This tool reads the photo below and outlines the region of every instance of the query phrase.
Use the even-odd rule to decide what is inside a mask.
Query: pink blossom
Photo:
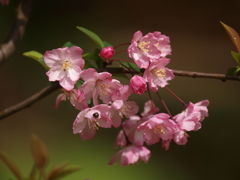
[[[48,77],[49,77],[49,81],[59,81],[60,85],[64,88],[69,91],[72,90],[75,84],[80,77],[80,74],[84,66],[84,61],[82,58],[82,54],[83,52],[81,48],[74,46],[69,48],[68,47],[55,49],[51,51],[46,51],[44,55],[44,60],[46,65],[51,68],[47,73]]]
[[[123,85],[112,97],[112,101],[111,108],[109,112],[109,117],[112,119],[114,128],[115,127],[119,127],[121,123],[122,118],[126,117],[127,118],[136,114],[139,110],[139,108],[136,102],[134,101],[126,101],[132,92],[130,87],[127,85]]]
[[[127,141],[123,130],[120,130],[119,134],[118,135],[115,143],[115,147],[119,147],[117,146],[123,147],[127,146]]]
[[[113,57],[114,55],[114,48],[112,47],[106,47],[102,49],[99,55],[101,56],[99,57],[102,57],[106,59],[109,59]]]
[[[111,78],[112,74],[111,74],[107,72],[98,73],[95,69],[91,68],[90,68],[85,71],[81,73],[82,78],[85,82],[84,83],[81,87],[81,89],[84,93],[86,101],[91,100],[89,99],[93,98],[93,104],[95,105],[99,104],[98,101],[98,95],[102,101],[107,104],[112,102],[112,96],[119,91],[119,90],[122,86],[122,84],[117,80]]]
[[[56,101],[55,108],[57,109],[60,102],[64,100],[64,101],[66,100],[70,100],[71,103],[75,108],[79,110],[83,110],[88,107],[88,106],[85,100],[84,99],[83,93],[78,89],[74,89],[70,91],[68,91],[64,89],[62,89],[62,93],[57,96]]]
[[[97,105],[91,108],[87,108],[80,112],[77,116],[73,124],[73,133],[75,134],[79,133],[81,138],[84,140],[93,138],[96,132],[99,128],[100,127],[106,128],[110,128],[112,124],[112,122],[110,118],[108,116],[109,106],[104,104],[100,104],[102,105]]]
[[[179,145],[185,145],[187,143],[188,139],[186,139],[190,136],[186,133],[186,131],[180,128],[179,127],[178,125],[175,130],[174,137],[174,141]]]
[[[163,113],[160,113],[153,116],[148,120],[139,125],[137,129],[140,130],[144,129],[144,136],[145,140],[149,146],[150,145],[156,143],[160,140],[160,137],[162,140],[166,140],[173,139],[174,135],[174,130],[176,126],[175,122],[173,120],[169,119],[171,117],[167,114]]]
[[[124,166],[128,166],[130,164],[134,164],[142,160],[146,163],[149,159],[151,154],[150,153],[150,152],[146,147],[142,146],[141,146],[132,145],[128,146],[118,152],[113,156],[108,164],[109,165],[111,165],[118,162],[120,160],[121,165]]]
[[[141,116],[143,116],[147,117],[152,116],[152,115],[160,110],[159,108],[155,106],[154,102],[151,100],[147,101],[144,105],[144,110],[141,114]]]
[[[136,75],[134,75],[130,80],[130,84],[132,89],[134,93],[142,95],[147,89],[147,85],[144,79],[143,78],[143,77]]]
[[[148,33],[147,35],[143,36],[141,31],[136,31],[132,39],[131,44],[128,48],[128,53],[130,58],[134,58],[133,59],[139,68],[143,68],[146,69],[149,65],[150,62],[155,59],[159,59],[161,57],[165,57],[165,56],[170,54],[171,50],[169,43],[170,42],[168,37],[164,35],[163,35],[159,32]]]
[[[178,114],[173,118],[178,124],[181,130],[182,129],[188,131],[196,131],[200,129],[201,127],[201,122],[202,122],[204,118],[208,116],[208,111],[207,106],[209,105],[209,101],[207,100],[203,100],[205,101],[201,101],[195,104],[194,104],[190,102],[186,109],[182,112]]]
[[[155,92],[157,91],[159,87],[165,87],[168,83],[167,81],[171,80],[175,77],[171,69],[165,68],[165,67],[170,61],[171,60],[164,57],[155,62],[152,62],[149,67],[145,70],[143,77],[144,78],[146,82],[148,82],[150,87],[153,92]]]

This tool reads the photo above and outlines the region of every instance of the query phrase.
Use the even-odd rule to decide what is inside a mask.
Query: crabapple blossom
[[[150,89],[154,92],[156,92],[157,91],[159,87],[165,87],[168,83],[167,81],[171,80],[175,77],[172,71],[172,70],[169,69],[165,67],[170,61],[171,60],[164,57],[162,58],[161,58],[157,61],[156,62],[152,62],[149,66],[144,72],[143,79],[144,77],[145,81],[149,83]]]
[[[180,113],[173,117],[173,118],[179,125],[181,130],[182,129],[188,131],[196,131],[200,129],[201,127],[201,120],[202,122],[204,118],[208,116],[208,111],[207,106],[209,105],[209,101],[207,100],[203,100],[205,101],[201,101],[195,104],[194,104],[190,102],[186,109],[181,113]]]
[[[102,57],[106,59],[109,59],[113,57],[114,55],[114,48],[112,47],[106,47],[102,49],[99,55],[101,56],[99,57]]]
[[[155,61],[153,60],[158,59],[161,57],[165,57],[165,56],[170,54],[171,50],[169,43],[170,43],[169,39],[167,36],[163,35],[159,32],[148,33],[147,35],[143,36],[141,31],[136,31],[132,39],[131,44],[128,48],[128,53],[130,58],[133,58],[134,61],[139,68],[143,68],[145,69],[149,66],[150,62]]]
[[[147,85],[143,77],[136,75],[134,75],[130,80],[130,85],[134,93],[141,95],[147,90]]]
[[[174,135],[174,128],[176,127],[176,123],[173,120],[169,119],[171,117],[167,114],[163,113],[160,113],[153,116],[148,120],[144,122],[137,127],[138,130],[144,130],[144,138],[148,145],[154,144],[158,142],[160,139],[165,140],[173,139]]]
[[[131,94],[132,92],[130,86],[126,85],[123,85],[122,88],[120,88],[118,92],[115,93],[112,97],[112,101],[111,108],[109,111],[109,117],[112,119],[114,128],[115,127],[119,127],[121,123],[122,118],[124,117],[128,118],[131,116],[135,115],[139,110],[139,108],[135,101],[126,101]]]
[[[106,128],[110,128],[112,124],[112,122],[110,118],[108,116],[109,106],[105,104],[100,104],[102,105],[97,105],[91,108],[87,108],[80,112],[77,116],[73,124],[73,133],[75,134],[79,133],[81,138],[84,140],[93,138],[96,132],[99,128],[100,127]]]
[[[141,115],[142,117],[136,115],[134,116],[129,117],[129,119],[125,120],[122,124],[123,129],[128,138],[128,139],[132,144],[139,145],[143,145],[143,144],[145,140],[143,136],[143,130],[137,130],[137,127],[141,124],[146,121],[151,117],[159,110],[150,99],[149,101],[145,103],[144,110],[143,114],[142,112]],[[119,145],[119,142],[118,143]]]
[[[81,87],[81,89],[83,92],[85,96],[85,100],[87,101],[92,98],[93,98],[93,103],[94,105],[98,105],[98,95],[102,101],[107,104],[111,102],[112,96],[115,93],[122,87],[122,84],[117,80],[111,78],[112,74],[105,72],[99,73],[94,69],[92,67],[81,73],[82,78],[85,82],[84,83]]]
[[[151,154],[150,155],[150,151],[147,148],[143,146],[130,145],[119,151],[113,156],[108,164],[109,165],[111,165],[119,161],[120,159],[120,164],[123,166],[128,166],[126,165],[134,164],[142,160],[146,163],[149,159]]]
[[[70,91],[68,91],[64,89],[62,89],[62,93],[57,96],[56,101],[55,108],[57,109],[60,102],[61,101],[66,100],[70,100],[70,102],[75,108],[79,110],[83,110],[88,107],[88,106],[85,100],[84,101],[84,96],[82,92],[78,89],[74,89]]]
[[[65,89],[69,91],[73,89],[75,84],[79,79],[80,78],[80,74],[84,66],[84,59],[83,61],[82,56],[83,50],[79,47],[73,46],[69,48],[68,47],[55,49],[51,51],[46,51],[44,55],[44,61],[47,66],[51,69],[46,73],[49,77],[49,81],[59,81],[60,85]]]

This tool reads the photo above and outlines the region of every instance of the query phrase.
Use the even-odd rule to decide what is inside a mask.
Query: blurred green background
[[[239,9],[240,1],[236,0],[229,1],[207,0],[164,1],[160,0],[136,1],[84,0],[33,0],[32,10],[26,32],[20,45],[15,52],[0,69],[0,106],[1,110],[21,101],[49,84],[45,71],[38,63],[22,55],[25,51],[35,50],[43,53],[47,50],[51,50],[60,47],[69,40],[78,45],[86,52],[92,52],[97,47],[91,40],[78,30],[75,26],[81,26],[91,30],[96,33],[104,40],[109,42],[115,46],[123,43],[130,42],[134,32],[141,30],[144,34],[155,31],[159,31],[170,37],[172,49],[171,62],[168,67],[173,69],[217,73],[225,73],[227,68],[237,66],[229,51],[235,50],[228,36],[219,21],[222,21],[235,29],[240,33]],[[172,142],[169,151],[164,151],[159,143],[149,147],[152,153],[150,160],[147,164],[143,163],[122,168],[118,163],[112,166],[107,165],[110,159],[119,149],[114,148],[115,139],[120,129],[100,129],[93,139],[84,141],[77,135],[72,134],[72,124],[78,112],[67,102],[62,102],[58,110],[54,110],[55,99],[59,91],[52,94],[32,106],[5,119],[0,121],[0,149],[8,153],[20,166],[26,176],[29,172],[33,162],[30,152],[30,136],[34,133],[46,143],[50,156],[49,168],[65,160],[82,166],[83,170],[65,178],[65,180],[79,180],[87,178],[94,180],[109,180],[136,179],[140,180],[179,179],[188,180],[197,179],[240,179],[239,171],[240,151],[239,141],[240,135],[239,95],[240,83],[236,81],[221,82],[220,80],[202,79],[196,79],[184,77],[177,77],[167,86],[186,102],[196,102],[206,99],[210,101],[209,112],[210,116],[206,118],[200,131],[196,132],[190,132],[189,142],[184,146],[177,145]],[[13,7],[0,5],[0,41],[4,40],[10,30],[14,15]],[[182,110],[181,104],[163,89],[159,91],[174,115]],[[0,180],[15,179],[2,162],[0,162]],[[142,109],[143,103],[148,100],[148,96],[133,96],[132,99],[136,100]],[[155,102],[164,113],[164,108],[154,96]]]

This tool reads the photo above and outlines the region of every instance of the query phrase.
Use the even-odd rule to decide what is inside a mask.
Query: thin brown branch
[[[222,82],[229,80],[233,80],[240,81],[240,76],[234,75],[219,74],[213,73],[207,73],[197,72],[187,71],[177,70],[173,70],[174,75],[179,76],[189,77],[196,78],[201,78],[214,79],[218,79],[224,81]]]
[[[197,72],[187,71],[177,70],[173,70],[174,75],[176,76],[180,76],[196,78],[201,78],[214,79],[218,79],[223,81],[232,80],[240,81],[240,76],[236,75],[229,75],[223,74],[209,73]],[[101,72],[105,71],[114,74],[127,74],[131,73],[127,70],[122,68],[102,68],[104,69],[99,69],[96,71]],[[140,74],[139,72],[135,71],[130,71],[136,74]]]
[[[18,45],[24,34],[26,26],[30,12],[31,6],[31,0],[20,0],[20,1],[16,10],[16,16],[10,32],[5,40],[1,45],[0,43],[0,65],[2,65],[6,60],[15,50],[17,45]]]
[[[0,120],[9,116],[21,110],[31,106],[33,104],[43,98],[50,94],[56,90],[60,88],[60,86],[58,82],[54,82],[54,83],[47,87],[46,87],[37,93],[28,98],[23,101],[4,110],[0,112]]]
[[[54,82],[53,84],[43,89],[37,93],[23,101],[4,110],[0,112],[0,120],[13,114],[21,110],[31,106],[31,105],[50,94],[51,93],[60,88],[60,86],[58,82]],[[196,78],[205,78],[218,79],[223,81],[230,80],[235,80],[240,81],[240,76],[231,75],[219,74],[210,73],[194,72],[189,71],[173,70],[174,74],[177,76],[182,76]],[[98,72],[108,72],[114,74],[127,74],[131,73],[127,70],[122,68],[104,68],[102,69],[97,69]],[[139,74],[140,73],[136,71],[133,73],[135,73]]]

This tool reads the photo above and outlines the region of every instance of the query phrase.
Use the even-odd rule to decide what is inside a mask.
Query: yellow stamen
[[[150,48],[149,43],[150,45],[150,41],[141,41],[138,45],[138,49],[139,47],[142,51],[146,52],[153,51],[148,48]]]
[[[163,69],[159,69],[155,68],[152,70],[150,71],[158,77],[162,78],[163,79],[166,75],[166,70],[162,68]]]
[[[157,133],[155,134],[160,133],[165,134],[165,133],[164,129],[161,124],[158,124],[154,129],[154,133]]]

